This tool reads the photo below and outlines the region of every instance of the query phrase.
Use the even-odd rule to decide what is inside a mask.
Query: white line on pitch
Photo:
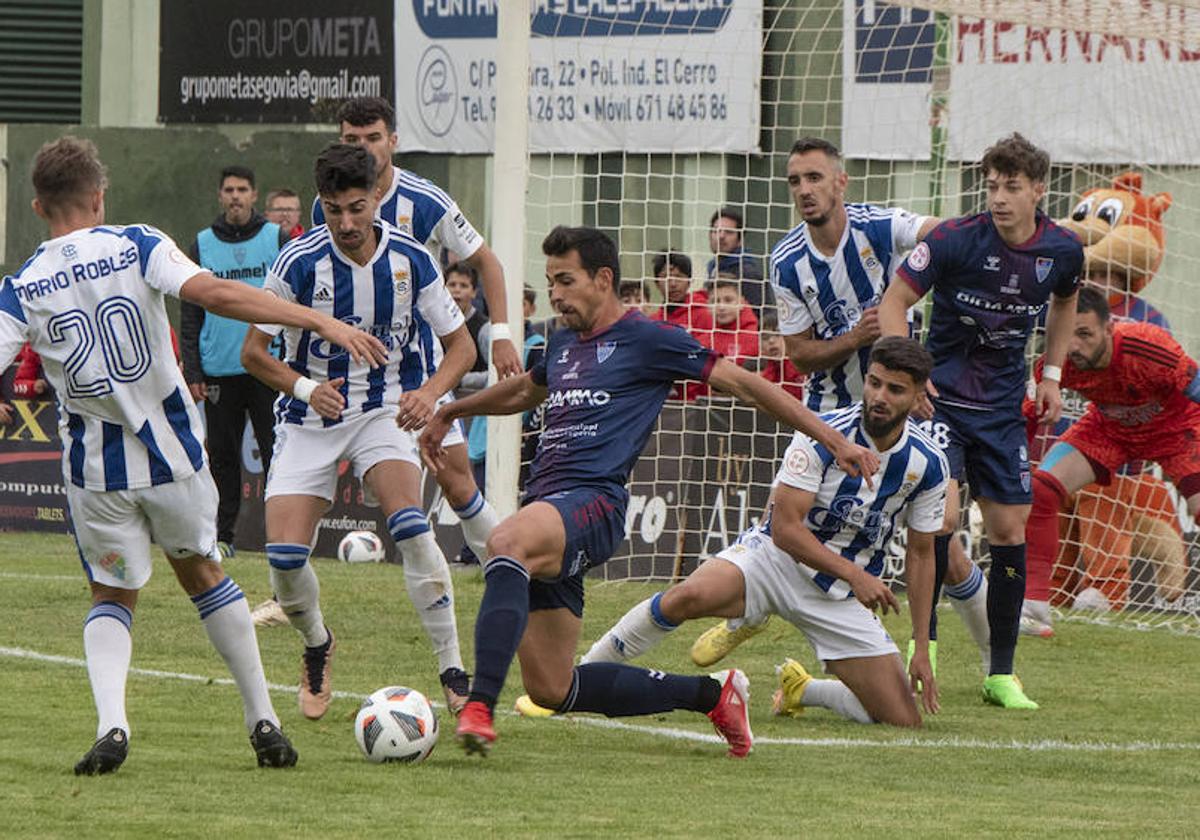
[[[87,581],[86,575],[81,570],[80,573],[75,575],[60,575],[33,573],[17,572],[0,572],[0,578],[19,579],[45,580],[78,582],[86,585]]]
[[[1200,751],[1200,743],[1143,741],[1125,743],[1084,741],[1074,742],[1046,739],[1035,741],[991,741],[957,738],[922,738],[906,737],[884,740],[860,738],[797,738],[757,737],[755,746],[772,745],[857,748],[916,748],[1010,750],[1034,752],[1052,751],[1097,753],[1102,752],[1126,752]],[[720,744],[724,741],[713,734],[669,727],[650,726],[597,717],[564,716],[544,719],[548,721],[566,722],[604,729],[627,731],[671,739]],[[130,668],[130,673],[134,675],[226,686],[234,686],[233,679],[152,669]],[[26,649],[0,646],[0,655],[37,661],[86,668],[86,661],[77,658],[43,653]],[[360,700],[366,695],[354,692],[334,691],[333,696],[342,699]],[[272,691],[289,694],[296,691],[296,685],[267,684]]]

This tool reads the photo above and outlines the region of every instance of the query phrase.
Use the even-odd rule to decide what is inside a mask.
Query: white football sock
[[[426,528],[423,532],[396,542],[402,556],[407,593],[417,612],[438,660],[440,673],[449,668],[463,668],[456,623],[453,586],[445,558],[426,522]]]
[[[1022,610],[1022,615],[1027,616],[1035,620],[1045,624],[1052,624],[1052,618],[1050,614],[1050,605],[1048,601],[1039,601],[1026,598],[1023,603]]]
[[[130,730],[125,707],[125,690],[132,649],[131,632],[132,612],[123,605],[110,601],[93,604],[86,618],[83,630],[84,649],[88,672],[98,716],[97,740],[114,727],[124,730],[127,737]]]
[[[270,570],[270,581],[277,599],[293,627],[297,629],[304,638],[305,646],[316,647],[325,644],[329,638],[319,603],[320,587],[318,579],[308,559],[310,548],[304,545],[283,543],[268,543],[266,547]]]
[[[245,726],[250,732],[257,722],[266,719],[278,726],[279,722],[271,703],[250,612],[242,590],[231,578],[227,577],[205,593],[192,597],[211,643],[221,655],[230,671],[243,700]]]
[[[482,566],[488,560],[486,544],[488,538],[500,521],[494,509],[477,489],[475,497],[464,507],[454,509],[459,518],[465,541]]]
[[[952,607],[964,624],[981,654],[985,669],[990,668],[990,633],[987,612],[987,579],[978,566],[972,564],[970,574],[966,580],[958,584],[944,587],[944,591],[950,600]]]
[[[839,680],[812,679],[805,688],[801,701],[801,705],[827,708],[842,716],[861,723],[869,724],[874,722],[853,692]]]
[[[612,628],[601,636],[581,660],[581,664],[604,662],[624,662],[641,656],[660,642],[676,628],[662,616],[658,606],[663,593],[658,593],[629,610]]]

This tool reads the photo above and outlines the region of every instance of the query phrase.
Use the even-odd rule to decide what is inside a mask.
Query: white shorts
[[[449,429],[443,439],[442,444],[443,448],[447,448],[466,444],[466,437],[463,431],[463,425],[461,420],[456,419],[451,424]],[[453,391],[449,391],[438,400],[435,406],[435,410],[440,408],[454,401]]]
[[[336,492],[339,461],[349,460],[356,476],[359,480],[376,464],[389,460],[405,461],[421,467],[416,433],[402,430],[396,425],[394,412],[390,406],[357,415],[331,427],[316,427],[285,423],[276,424],[275,441],[264,498],[281,495],[310,495],[332,501]]]
[[[772,614],[778,615],[791,623],[805,635],[820,660],[827,661],[898,654],[898,648],[875,614],[853,598],[831,599],[783,552],[774,546],[769,536],[752,530],[742,535],[737,542],[715,555],[737,566],[743,573],[745,584],[745,620],[756,624]]]
[[[141,589],[151,577],[151,543],[157,543],[169,557],[176,558],[198,555],[218,561],[216,525],[218,494],[209,470],[206,466],[187,479],[136,490],[104,491],[88,490],[66,482],[66,492],[79,551],[90,580],[112,587],[133,590]]]

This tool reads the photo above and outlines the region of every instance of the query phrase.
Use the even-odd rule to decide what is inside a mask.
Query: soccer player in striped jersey
[[[834,680],[815,680],[791,658],[780,669],[781,687],[774,698],[774,714],[800,715],[804,706],[823,706],[861,723],[882,722],[900,726],[920,726],[922,719],[913,696],[920,690],[926,712],[938,711],[937,689],[929,656],[929,622],[933,589],[933,537],[942,528],[949,468],[940,448],[908,415],[923,392],[933,362],[928,352],[911,338],[890,337],[877,340],[871,351],[862,401],[821,416],[839,433],[878,452],[880,467],[874,487],[841,469],[829,449],[798,431],[784,456],[762,522],[744,532],[735,543],[701,564],[686,580],[634,607],[592,646],[583,663],[622,662],[642,655],[686,620],[712,616],[758,621],[771,614],[782,616],[803,632]],[[887,547],[899,524],[908,523],[906,570],[914,646],[907,677],[897,648],[872,610],[900,610],[894,595],[881,579]]]
[[[514,656],[519,654],[524,685],[536,704],[562,711],[590,711],[612,716],[651,714],[677,708],[706,713],[730,746],[730,756],[745,757],[753,742],[747,714],[748,684],[743,673],[733,669],[705,677],[666,675],[624,665],[600,663],[571,668],[582,622],[586,570],[606,562],[624,537],[628,476],[676,379],[703,380],[814,436],[852,471],[863,471],[869,484],[879,461],[873,453],[836,433],[780,388],[720,357],[679,327],[649,320],[636,311],[627,311],[619,299],[620,266],[616,244],[596,228],[559,226],[543,242],[551,302],[568,326],[552,335],[542,361],[530,371],[440,408],[420,439],[430,466],[439,467],[444,432],[458,417],[525,412],[545,402],[545,421],[520,510],[502,522],[489,538],[484,593],[475,628],[476,673],[469,700],[459,718],[457,737],[467,752],[486,753],[496,738],[492,713]]]
[[[987,190],[987,211],[943,222],[912,251],[886,292],[879,313],[884,334],[901,335],[907,331],[905,313],[932,289],[933,299],[927,343],[936,363],[928,385],[935,428],[944,427],[952,476],[948,522],[958,522],[958,483],[965,476],[982,512],[992,560],[987,598],[992,659],[982,693],[986,702],[1006,708],[1036,709],[1012,671],[1025,586],[1025,525],[1032,497],[1025,425],[1021,410],[1026,384],[1025,347],[1038,317],[1046,307],[1047,376],[1038,384],[1035,400],[1039,423],[1054,424],[1063,410],[1058,381],[1072,331],[1076,293],[1084,258],[1079,239],[1038,211],[1049,170],[1049,155],[1015,133],[987,149],[981,163]]]
[[[388,349],[387,365],[373,370],[353,362],[344,351],[307,331],[285,331],[286,363],[271,356],[268,346],[281,327],[264,323],[249,331],[242,350],[246,370],[282,393],[276,403],[276,445],[265,492],[266,545],[273,589],[288,619],[304,638],[299,699],[301,713],[313,720],[324,715],[331,699],[330,668],[336,641],[325,624],[319,602],[319,584],[308,558],[319,520],[334,499],[340,459],[348,459],[372,501],[378,501],[403,559],[407,592],[433,645],[448,705],[456,714],[466,699],[468,678],[461,663],[449,570],[421,505],[420,459],[415,433],[432,416],[438,401],[472,365],[477,355],[460,310],[446,290],[438,264],[418,241],[376,217],[375,160],[364,147],[335,143],[320,154],[315,165],[316,186],[327,221],[284,247],[268,274],[264,290],[358,326],[377,336]],[[418,317],[447,348],[439,369],[430,377],[410,362]]]
[[[894,208],[844,202],[848,180],[838,148],[824,139],[806,137],[795,141],[787,161],[787,180],[792,199],[802,221],[774,247],[771,259],[771,276],[787,353],[796,368],[809,373],[805,386],[807,405],[816,412],[843,408],[860,399],[871,346],[880,333],[877,307],[904,254],[910,251],[940,220]],[[935,608],[945,578],[952,605],[980,649],[985,664],[989,658],[985,578],[969,559],[961,543],[948,532],[935,539]],[[762,631],[766,625],[734,621],[722,621],[699,636],[691,649],[694,662],[703,667],[714,664],[747,639]],[[937,666],[937,609],[930,617],[931,657]],[[926,433],[935,432],[926,420]]]
[[[27,340],[40,356],[59,403],[64,477],[75,537],[93,598],[83,629],[85,655],[98,715],[97,742],[75,766],[76,775],[114,772],[126,759],[130,732],[125,703],[125,685],[131,658],[131,629],[138,592],[151,576],[151,541],[162,547],[176,576],[196,606],[210,640],[223,657],[243,698],[245,723],[260,766],[290,766],[297,760],[270,702],[250,614],[241,589],[221,568],[215,525],[217,492],[206,462],[200,418],[174,357],[163,295],[175,296],[232,319],[282,321],[346,346],[360,359],[382,360],[382,344],[354,327],[238,282],[219,279],[195,264],[164,233],[146,225],[104,225],[105,169],[92,142],[67,136],[41,146],[33,165],[34,212],[46,222],[51,236],[0,288],[0,368],[7,367]]]
[[[1166,330],[1151,324],[1113,320],[1103,292],[1087,285],[1079,292],[1073,332],[1062,377],[1062,387],[1074,390],[1090,401],[1082,417],[1067,429],[1052,446],[1033,475],[1033,505],[1026,527],[1029,588],[1048,598],[1050,576],[1059,548],[1058,513],[1069,497],[1091,483],[1108,484],[1123,465],[1134,460],[1155,460],[1186,500],[1189,515],[1196,519],[1200,506],[1200,369]],[[1035,379],[1043,381],[1048,361],[1045,356],[1035,364]]]
[[[337,114],[341,142],[363,146],[374,156],[377,166],[378,217],[422,242],[440,265],[446,249],[475,268],[481,281],[490,321],[491,355],[499,380],[521,372],[521,364],[509,329],[503,269],[496,256],[448,194],[426,179],[392,164],[392,157],[397,141],[394,110],[386,98],[368,97],[347,100]],[[498,522],[497,516],[475,483],[461,426],[457,424],[448,431],[445,466],[436,476],[439,487],[459,518],[465,541],[478,558],[485,556],[487,536]],[[417,312],[413,339],[414,351],[405,362],[429,378],[441,367],[442,348],[427,322]],[[318,198],[313,207],[313,226],[323,223],[324,212]],[[443,402],[453,400],[453,392],[446,392]]]

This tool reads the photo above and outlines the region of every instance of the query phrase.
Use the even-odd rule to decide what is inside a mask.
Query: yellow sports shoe
[[[769,622],[769,618],[756,625],[744,623],[735,630],[730,630],[728,620],[723,620],[703,633],[695,640],[691,649],[691,659],[700,668],[707,668],[717,663],[745,641],[762,632]]]
[[[813,678],[799,662],[789,658],[781,665],[776,667],[780,688],[775,691],[772,697],[772,715],[779,716],[800,717],[805,710],[801,702],[806,686]]]
[[[522,695],[517,698],[514,707],[516,712],[523,717],[540,718],[549,717],[554,715],[555,711],[538,705],[532,701],[528,695]]]

